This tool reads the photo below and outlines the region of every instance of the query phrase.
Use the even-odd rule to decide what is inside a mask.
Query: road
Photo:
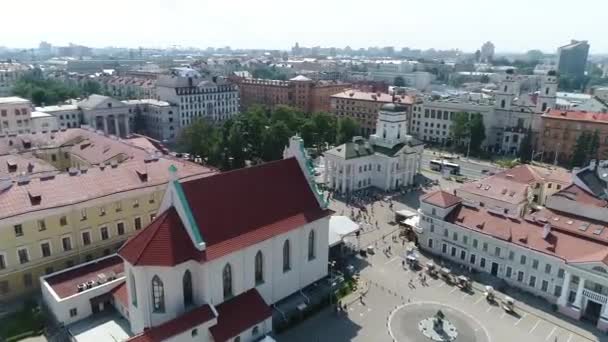
[[[481,162],[473,160],[466,160],[461,157],[460,158],[452,160],[452,162],[460,165],[460,174],[468,178],[475,179],[479,179],[487,176],[481,171],[488,170],[495,173],[500,171],[500,168],[488,162]],[[441,153],[429,150],[425,150],[422,157],[422,169],[430,169],[430,161],[434,159],[440,159],[440,154]]]

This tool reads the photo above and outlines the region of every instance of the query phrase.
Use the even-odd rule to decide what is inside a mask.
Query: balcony
[[[608,302],[608,297],[591,290],[584,288],[583,291],[583,296],[584,296],[595,301],[600,303],[605,304]]]

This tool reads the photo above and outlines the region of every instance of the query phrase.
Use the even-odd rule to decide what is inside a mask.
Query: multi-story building
[[[157,98],[156,89],[156,79],[148,77],[120,76],[101,76],[95,79],[97,81],[101,84],[102,91],[118,99],[153,99]]]
[[[384,105],[379,112],[377,122],[376,132],[369,140],[354,136],[353,140],[329,150],[324,153],[325,163],[324,182],[327,187],[341,193],[348,193],[371,187],[375,187],[387,191],[409,186],[414,184],[414,176],[420,172],[421,161],[424,145],[417,139],[407,134],[407,108],[398,104],[389,103]]]
[[[36,107],[36,111],[52,115],[58,120],[59,129],[72,128],[79,128],[83,121],[81,112],[77,105],[78,104],[60,104],[52,106]]]
[[[24,75],[28,68],[24,65],[17,63],[0,62],[0,97],[6,97],[12,95],[12,89],[17,81]]]
[[[348,84],[332,81],[314,81],[306,77],[299,75],[287,81],[256,79],[235,78],[235,81],[238,85],[242,106],[244,110],[254,105],[261,105],[271,109],[278,105],[286,105],[297,108],[307,113],[318,112],[329,112],[331,109],[331,96],[348,88]]]
[[[55,131],[59,130],[59,124],[58,119],[54,116],[50,114],[42,112],[36,111],[32,111],[30,119],[30,130],[32,133],[39,132],[45,133],[46,132]]]
[[[172,105],[168,102],[151,99],[145,99],[141,100],[133,100],[121,101],[131,107],[129,112],[133,115],[135,123],[139,120],[138,116],[140,116],[143,124],[143,131],[139,132],[157,140],[164,142],[174,142],[179,135],[180,131],[179,109],[176,105]]]
[[[94,94],[87,97],[85,100],[78,102],[77,106],[82,113],[82,117],[83,123],[98,130],[102,131],[106,134],[121,137],[127,137],[131,132],[133,116],[128,105],[110,97],[101,95]]]
[[[578,77],[583,77],[585,73],[589,51],[590,46],[587,41],[582,41],[572,40],[570,44],[559,47],[557,53],[558,55],[557,70],[560,74]]]
[[[0,139],[0,148],[3,152],[12,149],[20,149],[16,154],[6,154],[7,172],[0,177],[0,205],[3,209],[0,213],[0,301],[12,300],[32,292],[39,287],[38,279],[41,275],[48,274],[115,252],[129,237],[149,223],[157,212],[169,179],[168,168],[172,165],[179,165],[178,178],[186,180],[211,175],[217,171],[188,162],[150,154],[150,150],[137,147],[127,141],[121,141],[80,129],[71,129],[45,134],[41,133]]]
[[[427,252],[438,255],[471,269],[489,274],[503,280],[510,285],[524,290],[555,304],[560,312],[576,319],[585,318],[595,323],[600,330],[607,331],[608,325],[608,232],[605,228],[608,222],[606,211],[607,202],[594,192],[595,188],[601,187],[600,196],[606,196],[605,168],[601,171],[595,164],[574,176],[574,183],[549,197],[545,208],[538,210],[527,210],[520,215],[509,212],[442,191],[432,192],[421,197],[419,226],[415,228],[420,248]]]
[[[229,83],[223,78],[216,77],[209,79],[198,77],[185,77],[174,75],[162,75],[157,81],[157,95],[159,99],[177,107],[179,110],[178,124],[183,128],[189,125],[197,119],[205,119],[217,122],[228,120],[238,114],[240,101],[237,87]]]
[[[552,109],[541,116],[541,128],[540,145],[538,151],[543,152],[543,160],[549,162],[567,163],[572,157],[577,139],[582,133],[587,132],[593,134],[596,130],[599,134],[599,143],[598,150],[599,158],[604,159],[608,159],[608,113],[601,113]]]
[[[30,130],[30,125],[32,105],[30,101],[19,97],[0,97],[0,133],[5,134],[17,134],[28,133]]]
[[[272,331],[272,306],[294,293],[302,299],[302,289],[326,277],[328,270],[329,217],[332,213],[316,188],[313,174],[309,171],[300,144],[286,150],[286,159],[253,167],[193,180],[179,180],[173,177],[157,211],[155,219],[121,247],[116,255],[96,260],[78,267],[48,275],[41,279],[43,298],[54,318],[65,326],[74,340],[93,335],[102,340],[141,342],[149,341],[258,341]],[[105,322],[100,324],[99,313],[112,305],[117,311],[104,314]],[[264,198],[272,198],[280,204],[265,205]],[[178,171],[173,166],[170,174]],[[78,328],[87,325],[86,331]],[[240,196],[226,196],[236,193]]]
[[[407,110],[408,118],[411,113],[412,105],[414,101],[412,97],[404,95],[393,96],[386,93],[374,92],[366,92],[353,89],[348,89],[344,91],[331,96],[331,112],[339,118],[348,117],[353,119],[359,123],[361,136],[368,137],[375,132],[378,115],[379,111],[384,104],[393,103],[402,105]]]

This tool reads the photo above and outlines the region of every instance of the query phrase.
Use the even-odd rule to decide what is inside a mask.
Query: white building
[[[59,128],[77,128],[81,126],[82,120],[82,114],[80,110],[76,104],[59,104],[59,105],[39,107],[36,107],[36,111],[52,115],[56,118],[58,122]]]
[[[40,132],[44,133],[46,132],[55,131],[59,129],[59,125],[58,121],[56,117],[50,114],[45,113],[43,112],[36,111],[32,112],[31,111],[30,130],[32,132]]]
[[[208,119],[212,121],[224,121],[233,117],[238,114],[240,103],[238,91],[237,87],[220,78],[208,79],[197,77],[185,77],[170,75],[172,76],[161,76],[157,82],[157,94],[160,100],[169,102],[170,104],[178,106],[180,115],[179,120],[180,127],[185,127],[189,125],[197,119]]]
[[[30,118],[32,109],[32,105],[30,101],[19,97],[0,97],[0,133],[5,134],[21,134],[30,132]]]
[[[505,281],[509,285],[520,288],[556,304],[559,311],[575,319],[585,318],[595,323],[600,330],[608,331],[608,237],[606,207],[607,201],[595,195],[592,188],[602,184],[601,194],[605,196],[606,182],[600,178],[604,173],[594,165],[578,173],[573,184],[550,196],[545,208],[521,213],[494,206],[496,203],[460,197],[441,191],[426,194],[421,199],[419,227],[415,228],[420,248],[424,250],[481,272],[486,272]]]
[[[120,137],[127,137],[131,132],[131,113],[129,113],[129,106],[124,103],[107,96],[94,94],[77,104],[82,113],[83,123],[103,132],[108,135],[114,135]]]
[[[141,115],[142,122],[144,127],[144,134],[160,141],[165,142],[174,142],[180,133],[179,111],[178,107],[167,102],[153,99],[144,99],[142,100],[133,100],[121,101],[130,107],[130,112],[134,120],[138,120],[136,116]]]
[[[367,140],[360,137],[355,137],[352,142],[347,142],[324,153],[325,161],[325,168],[324,181],[327,187],[342,193],[348,193],[373,186],[383,190],[391,190],[414,184],[414,176],[420,172],[421,159],[424,146],[420,141],[407,134],[407,111],[405,107],[394,104],[385,104],[379,112],[376,133]]]
[[[43,298],[56,319],[67,326],[76,342],[95,335],[99,341],[115,339],[139,342],[162,341],[256,341],[272,330],[271,305],[327,275],[329,217],[333,212],[328,210],[313,181],[314,175],[307,170],[307,158],[302,154],[302,146],[294,142],[285,151],[286,159],[257,166],[197,179],[180,182],[175,178],[170,182],[155,220],[124,244],[117,255],[42,277]],[[100,322],[97,313],[108,309],[123,318]],[[176,169],[173,165],[169,171],[175,176]]]

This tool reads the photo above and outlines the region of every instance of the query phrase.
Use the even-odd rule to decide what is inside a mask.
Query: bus
[[[448,174],[456,175],[460,174],[460,167],[458,164],[450,162],[443,160],[431,160],[430,162],[430,166],[431,170],[439,172],[446,170],[450,173]]]

